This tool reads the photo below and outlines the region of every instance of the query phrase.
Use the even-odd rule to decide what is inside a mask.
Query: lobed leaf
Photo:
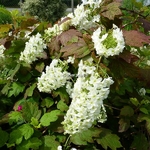
[[[41,115],[41,110],[38,109],[38,107],[37,103],[34,102],[34,103],[26,101],[26,102],[22,104],[22,113],[23,117],[27,122],[31,122],[31,118],[33,117],[37,119],[39,119]]]
[[[101,15],[111,20],[114,20],[116,16],[118,16],[122,15],[122,13],[119,7],[120,7],[120,3],[118,2],[113,2],[105,6],[102,6],[102,8],[101,13],[102,11]]]
[[[39,150],[57,150],[57,148],[60,144],[60,143],[56,141],[56,137],[54,136],[50,136],[46,135],[45,137],[44,135],[42,141],[43,139],[43,146],[39,148],[41,149]]]
[[[53,110],[53,111],[46,113],[41,117],[40,121],[43,126],[49,126],[51,122],[55,122],[58,118],[58,117],[61,113],[61,111],[59,110]]]
[[[112,134],[107,132],[105,134],[103,133],[100,134],[100,138],[98,139],[97,140],[98,144],[101,144],[104,149],[107,150],[108,148],[108,147],[112,150],[117,150],[117,149],[122,147],[122,146],[119,140],[120,139],[116,134]]]
[[[99,137],[99,135],[101,131],[101,128],[100,130],[97,128],[93,128],[88,130],[81,132],[83,133],[77,133],[71,136],[70,141],[75,144],[78,145],[87,145],[88,141],[90,143],[94,143],[94,139],[92,138],[97,137]]]

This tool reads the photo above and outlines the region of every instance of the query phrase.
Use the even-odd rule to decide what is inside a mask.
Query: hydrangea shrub
[[[129,149],[146,150],[150,147],[149,142],[150,108],[150,81],[149,77],[150,71],[150,51],[149,16],[146,15],[150,12],[149,8],[144,6],[138,2],[134,2],[136,10],[131,10],[123,7],[122,3],[114,0],[83,0],[81,5],[79,5],[73,14],[71,13],[65,16],[52,26],[46,22],[40,22],[33,17],[25,16],[19,16],[16,11],[12,13],[13,19],[13,24],[6,25],[0,28],[0,68],[1,72],[0,77],[0,133],[3,137],[0,141],[0,145],[1,149],[32,150],[79,150],[110,149],[114,150],[121,149]],[[136,17],[127,17],[125,11],[129,13],[133,13]],[[144,20],[143,25],[140,19]]]

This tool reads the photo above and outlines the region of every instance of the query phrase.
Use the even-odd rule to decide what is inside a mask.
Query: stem
[[[67,145],[69,142],[71,135],[69,135],[65,143],[64,147],[66,150]]]
[[[148,15],[145,16],[141,14],[143,12],[137,12],[133,10],[130,10],[126,8],[121,7],[121,10],[124,10],[134,14],[134,13],[144,18],[146,18]]]
[[[106,104],[103,104],[104,106],[109,107],[113,109],[119,110],[119,111],[121,110],[117,108]]]

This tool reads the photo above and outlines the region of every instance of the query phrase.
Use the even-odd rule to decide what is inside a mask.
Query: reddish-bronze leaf
[[[59,51],[64,53],[63,56],[63,57],[67,57],[71,55],[73,55],[77,58],[80,58],[85,56],[89,54],[90,52],[90,51],[87,45],[83,39],[81,38],[79,38],[78,42],[71,43],[63,47],[63,48]]]
[[[48,46],[49,51],[50,55],[53,55],[56,50],[57,53],[60,49],[60,40],[59,42],[58,37],[56,37],[52,39],[50,43],[47,44]]]
[[[140,21],[143,25],[143,27],[146,34],[149,30],[150,32],[150,21],[147,20],[142,18],[139,18],[139,23]]]
[[[129,63],[133,63],[137,61],[138,60],[140,59],[136,56],[132,54],[128,51],[125,51],[124,49],[123,53],[121,53],[118,57],[122,58],[123,59],[127,62]]]
[[[64,32],[59,35],[58,38],[60,42],[63,46],[67,46],[65,45],[72,39],[78,37],[82,37],[82,34],[78,31],[74,29],[70,29],[70,30]]]
[[[120,3],[118,2],[113,2],[105,6],[102,6],[101,13],[102,11],[101,15],[111,20],[114,20],[115,17],[118,16],[122,15],[122,13],[119,7],[120,7]]]
[[[150,42],[150,36],[148,36],[141,32],[134,30],[127,31],[125,30],[124,29],[123,33],[125,40],[126,45],[137,47],[141,47],[145,44],[149,44]]]

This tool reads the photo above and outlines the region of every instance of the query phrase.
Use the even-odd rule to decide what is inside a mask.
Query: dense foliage
[[[54,23],[63,16],[64,16],[65,12],[67,7],[65,3],[64,3],[60,0],[54,0],[56,1],[52,0],[27,0],[21,4],[21,7],[24,13],[29,13],[31,15],[39,17],[37,18],[43,21],[48,21],[52,23]]]
[[[19,5],[19,0],[0,0],[0,5],[4,5],[6,7],[18,7]]]
[[[1,72],[0,77],[0,134],[2,138],[0,140],[0,146],[2,149],[19,150],[30,150],[28,149],[39,150],[95,150],[110,149],[115,150],[119,149],[132,150],[148,150],[150,146],[149,140],[150,136],[150,58],[150,19],[149,17],[150,9],[135,0],[131,0],[133,8],[126,7],[126,3],[121,3],[116,0],[92,0],[88,1],[84,0],[82,4],[75,10],[74,14],[70,13],[52,26],[46,22],[40,22],[33,17],[27,16],[20,16],[17,11],[12,11],[13,24],[0,25],[0,68]]]

